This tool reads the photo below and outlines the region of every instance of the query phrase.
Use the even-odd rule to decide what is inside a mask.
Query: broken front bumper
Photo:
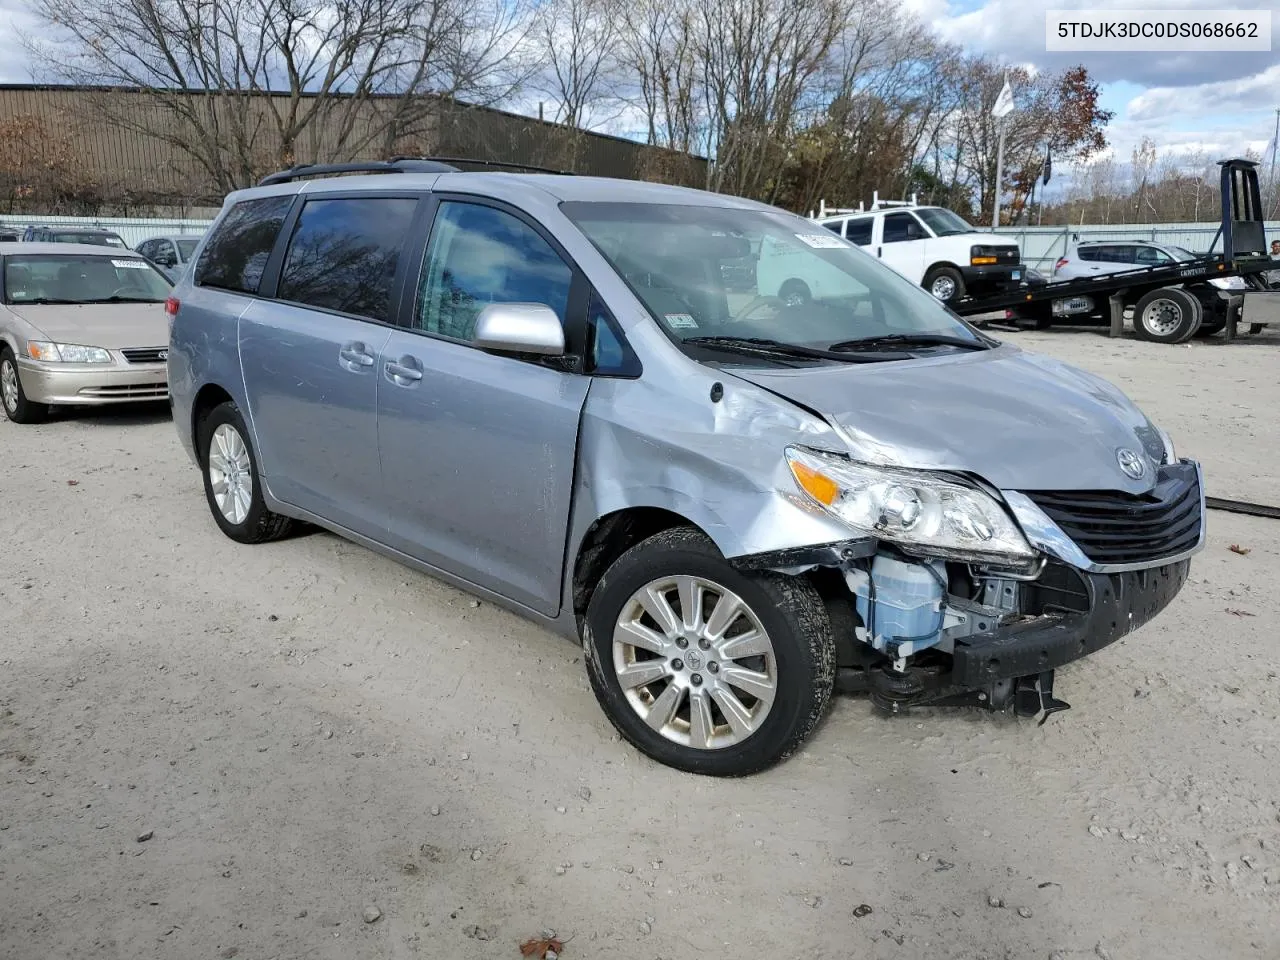
[[[1084,595],[1076,597],[1079,609],[1067,610],[956,640],[948,680],[949,686],[978,689],[1000,680],[1037,674],[1071,662],[1102,649],[1151,620],[1173,600],[1187,579],[1190,563],[1189,559],[1163,566],[1115,574],[1072,573]]]

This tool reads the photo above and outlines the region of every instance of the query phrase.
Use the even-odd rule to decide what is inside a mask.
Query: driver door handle
[[[407,386],[423,379],[423,370],[414,357],[405,356],[397,360],[387,360],[384,366],[385,373],[390,380],[398,385]]]

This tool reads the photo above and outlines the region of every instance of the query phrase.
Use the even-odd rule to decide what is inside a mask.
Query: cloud
[[[37,20],[30,12],[28,4],[20,0],[0,0],[0,83],[30,83],[33,79],[27,52],[22,44],[21,35],[33,31],[37,25]]]
[[[1280,91],[1280,62],[1253,75],[1216,80],[1194,86],[1186,85],[1152,87],[1136,97],[1128,103],[1127,114],[1131,119],[1139,121],[1158,119],[1167,121],[1169,117],[1227,112],[1244,112],[1271,113],[1276,96]]]
[[[931,17],[934,28],[947,39],[975,51],[994,55],[1011,62],[1031,61],[1051,73],[1083,62],[1096,80],[1106,83],[1126,81],[1146,86],[1188,86],[1255,75],[1274,65],[1280,45],[1280,16],[1272,16],[1272,52],[1136,53],[1050,53],[1045,51],[1045,13],[1049,10],[1115,10],[1148,9],[1156,12],[1174,10],[1203,10],[1217,5],[1198,0],[1008,0],[990,0],[977,9],[960,11],[955,2],[946,8],[948,12]],[[1274,9],[1274,0],[1231,0],[1231,9]],[[904,0],[936,8],[936,0]]]

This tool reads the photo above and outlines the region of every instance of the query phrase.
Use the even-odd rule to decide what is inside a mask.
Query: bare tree
[[[536,89],[546,94],[555,105],[554,119],[570,127],[582,129],[605,120],[592,114],[603,101],[615,96],[611,82],[617,67],[616,45],[620,29],[611,0],[543,0],[534,13],[531,41],[543,70],[530,81]]]
[[[693,151],[701,136],[704,119],[701,109],[700,67],[696,55],[698,44],[692,7],[690,0],[636,0],[619,6],[619,59],[622,72],[635,78],[628,84],[622,84],[619,93],[621,98],[641,111],[645,123],[648,143],[686,152]]]
[[[221,193],[251,183],[265,169],[305,161],[341,160],[374,152],[389,152],[398,140],[419,131],[429,118],[430,96],[481,93],[497,99],[509,91],[505,68],[513,47],[505,29],[517,20],[519,10],[506,0],[471,5],[467,0],[129,0],[34,0],[35,11],[51,28],[50,36],[27,40],[54,79],[136,88],[143,102],[103,96],[96,105],[100,120],[168,143],[188,156],[196,170]]]

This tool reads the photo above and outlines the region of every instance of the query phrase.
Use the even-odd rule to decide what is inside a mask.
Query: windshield
[[[51,235],[51,241],[61,243],[80,243],[121,248],[125,247],[124,241],[119,236],[107,233],[91,232],[60,232]]]
[[[708,337],[764,340],[823,351],[852,341],[891,336],[941,335],[975,344],[987,344],[928,293],[846,241],[809,222],[781,212],[686,205],[566,202],[561,209],[587,235],[670,335],[679,341],[705,342]]]
[[[915,212],[936,235],[940,237],[975,232],[974,227],[953,212],[944,208],[925,207],[916,209]]]
[[[37,303],[90,303],[117,300],[156,302],[166,300],[171,288],[161,275],[142,259],[133,256],[51,255],[17,255],[6,258],[4,264],[4,302],[10,304]]]
[[[1185,248],[1177,246],[1167,246],[1165,249],[1176,259],[1182,261],[1197,259],[1198,256]]]

